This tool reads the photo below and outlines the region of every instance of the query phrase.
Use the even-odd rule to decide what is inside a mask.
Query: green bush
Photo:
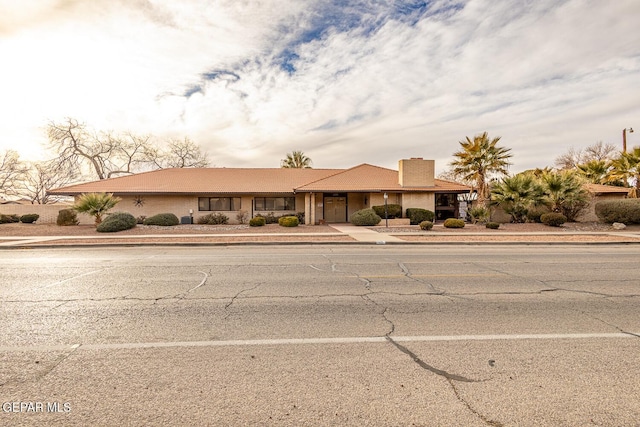
[[[417,225],[424,221],[429,221],[433,222],[435,218],[434,212],[426,209],[418,208],[407,208],[406,211],[406,215],[410,220],[410,225]]]
[[[20,217],[20,222],[25,223],[32,223],[37,221],[39,217],[39,215],[37,214],[25,214]]]
[[[299,225],[299,221],[297,216],[282,216],[278,221],[279,225],[285,227],[296,227]]]
[[[485,224],[486,228],[491,229],[498,229],[500,225],[499,223],[495,222],[488,222]]]
[[[77,218],[77,214],[75,210],[71,209],[63,209],[59,211],[56,222],[60,226],[65,226],[78,225],[79,221]]]
[[[445,228],[464,228],[465,224],[464,220],[453,218],[449,218],[445,220],[443,224]]]
[[[430,221],[422,221],[419,225],[419,226],[421,230],[425,230],[427,231],[432,229],[434,224]]]
[[[132,214],[124,212],[117,212],[108,215],[95,229],[99,232],[116,232],[130,229],[135,227],[137,223],[136,218]]]
[[[198,224],[219,225],[224,224],[228,224],[229,218],[225,215],[221,213],[211,213],[206,215],[205,215],[198,218],[197,221]]]
[[[553,226],[557,227],[565,223],[567,220],[566,216],[562,214],[554,212],[552,212],[541,215],[540,219],[542,223],[549,226]]]
[[[391,219],[396,218],[402,218],[402,206],[397,204],[387,204],[387,218]],[[379,205],[377,206],[372,206],[372,208],[376,214],[382,218],[385,218],[385,205]]]
[[[486,223],[490,218],[490,213],[489,209],[483,206],[476,206],[469,209],[469,215],[473,224],[480,223]]]
[[[265,215],[259,214],[257,214],[256,217],[262,217],[265,219],[265,223],[268,224],[273,224],[278,223],[279,217],[276,217],[273,212],[271,212]]]
[[[619,200],[614,200],[597,202],[595,206],[595,212],[599,220],[606,223],[612,223],[616,222],[623,223],[627,225],[632,224],[640,224],[640,199],[623,199]]]
[[[170,226],[174,226],[179,224],[179,219],[175,214],[171,213],[162,213],[144,219],[143,225]]]
[[[249,220],[249,225],[252,227],[264,226],[266,223],[266,221],[264,217],[260,216],[257,216]]]
[[[549,213],[549,209],[547,208],[538,207],[534,208],[531,208],[527,211],[526,216],[528,221],[530,222],[541,223],[541,216],[544,214]]]
[[[353,213],[351,216],[351,223],[357,226],[373,226],[378,224],[382,220],[380,216],[377,215],[373,209],[363,209]]]
[[[0,224],[5,223],[16,223],[20,222],[20,218],[17,215],[13,214],[8,215],[2,214],[0,214]]]

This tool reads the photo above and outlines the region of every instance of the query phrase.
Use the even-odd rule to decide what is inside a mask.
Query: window
[[[199,211],[235,211],[241,209],[241,201],[240,197],[213,197],[209,198],[198,198],[198,207]]]
[[[255,210],[260,211],[272,211],[295,210],[295,197],[255,197]]]

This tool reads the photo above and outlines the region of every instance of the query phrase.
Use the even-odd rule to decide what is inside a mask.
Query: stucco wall
[[[27,214],[38,214],[39,218],[36,223],[39,224],[55,224],[58,216],[58,212],[63,209],[70,209],[72,205],[70,204],[2,204],[0,207],[0,214],[12,215],[14,214],[20,216]],[[91,216],[84,214],[78,214],[78,218],[81,224],[93,224],[95,220]]]
[[[406,213],[406,209],[411,208],[420,208],[429,210],[435,212],[435,193],[405,193],[402,195],[402,199],[403,217]]]

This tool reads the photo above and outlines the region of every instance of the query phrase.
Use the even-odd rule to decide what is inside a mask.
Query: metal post
[[[385,191],[384,195],[385,207],[385,218],[386,228],[388,228],[388,195]]]
[[[626,135],[628,129],[629,133],[633,133],[634,132],[633,128],[624,128],[622,132],[623,142],[623,153],[626,153],[627,151],[627,146]]]

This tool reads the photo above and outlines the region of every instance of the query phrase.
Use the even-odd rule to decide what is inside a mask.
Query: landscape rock
[[[622,230],[626,228],[626,224],[616,222],[612,224],[612,227],[616,230]]]

